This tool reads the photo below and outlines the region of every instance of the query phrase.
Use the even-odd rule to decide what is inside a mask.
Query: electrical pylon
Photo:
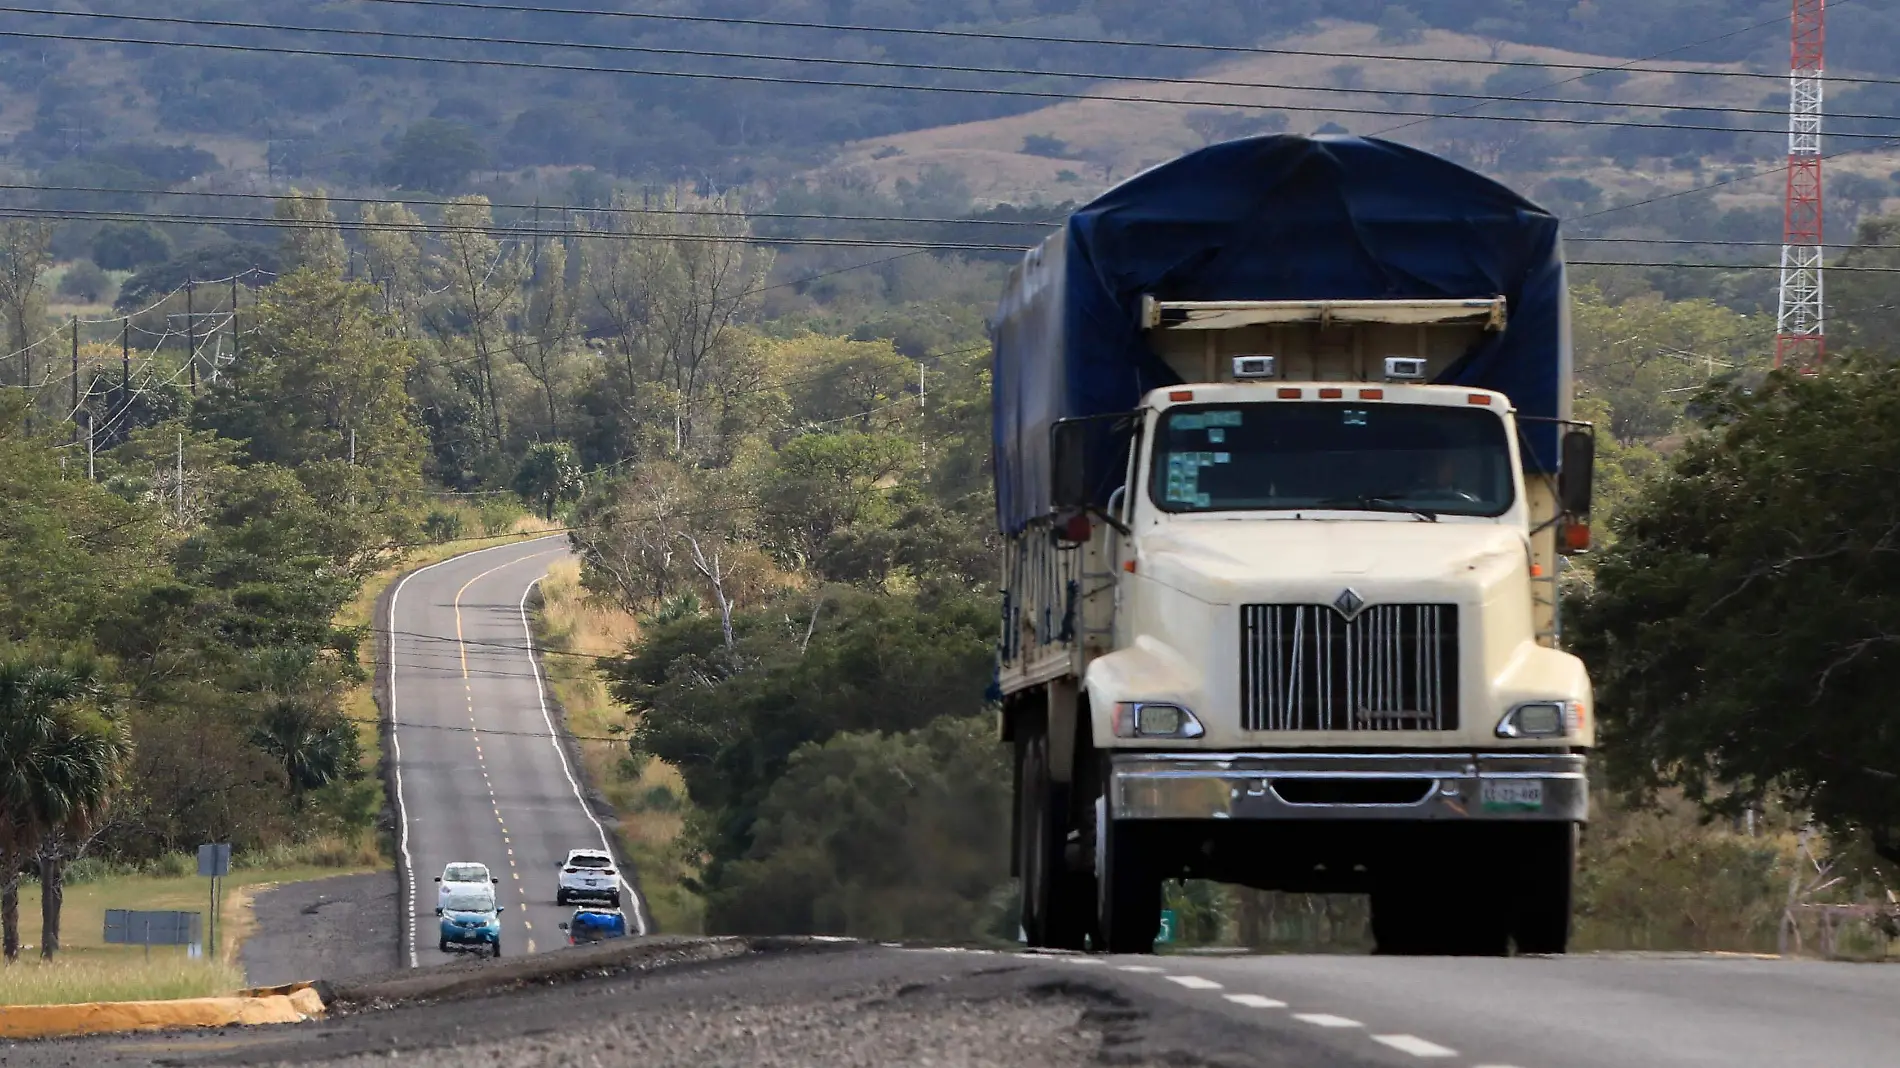
[[[1792,0],[1789,144],[1777,326],[1776,367],[1791,366],[1809,374],[1818,370],[1825,358],[1823,263],[1824,255],[1824,225],[1821,139],[1824,97],[1825,0]]]

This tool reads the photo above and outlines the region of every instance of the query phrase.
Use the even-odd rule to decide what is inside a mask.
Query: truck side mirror
[[[434,911],[435,915],[439,917],[443,915],[443,908],[437,907]]]
[[[1573,429],[1564,433],[1561,444],[1561,461],[1558,490],[1561,508],[1567,514],[1581,519],[1590,515],[1593,490],[1594,456],[1594,434],[1587,430]]]
[[[1091,503],[1088,480],[1088,436],[1091,428],[1089,422],[1077,421],[1058,421],[1051,428],[1050,456],[1051,472],[1051,504],[1058,509],[1084,509]]]

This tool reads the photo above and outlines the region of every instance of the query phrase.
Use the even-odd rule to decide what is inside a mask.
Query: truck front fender
[[[1170,646],[1146,635],[1138,637],[1131,646],[1099,657],[1090,663],[1085,679],[1094,744],[1099,749],[1136,744],[1127,739],[1115,739],[1113,732],[1113,716],[1116,703],[1134,701],[1176,703],[1200,715],[1213,710],[1205,708],[1202,678],[1192,661]]]

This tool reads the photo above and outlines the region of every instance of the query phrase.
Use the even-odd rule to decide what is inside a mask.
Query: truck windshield
[[[1151,496],[1158,506],[1169,512],[1309,509],[1413,512],[1432,519],[1439,515],[1499,516],[1510,508],[1515,494],[1504,422],[1490,409],[1378,403],[1259,403],[1223,405],[1183,405],[1168,409],[1159,422],[1152,467]]]

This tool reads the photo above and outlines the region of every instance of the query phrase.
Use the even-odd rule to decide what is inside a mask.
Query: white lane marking
[[[1223,984],[1199,976],[1191,975],[1171,975],[1166,977],[1170,981],[1190,989],[1201,990],[1208,990],[1221,989]]]
[[[1326,1028],[1355,1028],[1363,1026],[1359,1021],[1334,1015],[1321,1013],[1307,1013],[1303,1014],[1294,1014],[1293,1018],[1309,1024]]]
[[[556,753],[563,771],[582,810],[599,834],[604,851],[617,858],[617,868],[624,873],[625,865],[619,862],[606,830],[592,812],[570,767],[548,708],[542,674],[535,652],[533,633],[526,612],[526,600],[542,579],[538,577],[525,587],[518,606],[523,628],[527,654],[537,691],[537,697],[549,734],[549,740]],[[616,877],[630,896],[638,935],[645,936],[648,932],[644,916],[646,910],[637,889],[622,874]]]
[[[396,623],[399,598],[408,581],[425,572],[490,551],[527,545],[565,535],[553,535],[548,538],[506,543],[466,553],[414,570],[400,580],[391,594],[387,623],[389,646],[389,707],[387,721],[390,727],[399,824],[399,849],[406,874],[408,905],[405,932],[408,949],[409,967],[414,968],[419,966],[415,940],[415,911],[417,907],[414,864],[409,845],[409,824],[403,790],[402,765],[397,709],[397,638],[399,633]]]
[[[1374,1040],[1397,1050],[1422,1058],[1444,1058],[1457,1056],[1455,1051],[1409,1034],[1394,1034],[1392,1035],[1373,1035]]]
[[[1260,1009],[1285,1008],[1287,1003],[1255,994],[1227,994],[1225,1000],[1247,1007]]]
[[[1124,965],[1117,966],[1117,970],[1130,973],[1143,974],[1161,974],[1164,970],[1158,967],[1145,965]]]

